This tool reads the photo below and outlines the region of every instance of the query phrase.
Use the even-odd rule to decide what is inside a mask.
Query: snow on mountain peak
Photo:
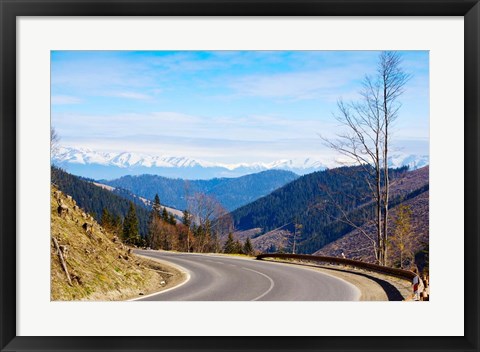
[[[154,156],[141,153],[125,152],[117,153],[93,151],[87,148],[83,148],[61,147],[58,154],[55,157],[54,162],[61,164],[79,164],[86,165],[93,164],[107,166],[114,166],[120,168],[128,168],[143,167],[150,168],[154,167],[163,168],[193,168],[197,167],[206,168],[220,168],[232,171],[241,170],[253,172],[275,169],[289,170],[299,174],[303,174],[324,169],[328,167],[335,167],[335,165],[327,165],[320,161],[312,158],[298,159],[280,159],[272,162],[238,163],[229,164],[225,163],[216,163],[192,159],[187,157],[167,156]],[[406,165],[411,169],[419,168],[428,164],[428,156],[424,155],[412,155],[401,153],[395,153],[390,156],[388,161],[389,167],[398,167]]]

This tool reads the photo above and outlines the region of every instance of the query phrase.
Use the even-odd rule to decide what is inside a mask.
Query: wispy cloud
[[[63,95],[55,95],[51,97],[51,104],[54,105],[61,105],[78,104],[82,102],[82,99],[76,97]]]
[[[332,136],[340,132],[338,124],[332,117],[338,99],[355,100],[359,98],[360,82],[365,75],[375,72],[378,53],[369,51],[350,52],[346,51],[207,51],[87,52],[61,51],[52,53],[52,122],[65,142],[72,141],[80,145],[87,142],[92,149],[106,147],[127,149],[138,152],[159,150],[174,155],[194,156],[203,159],[202,154],[226,161],[288,155],[310,155],[324,149],[317,144],[319,133],[325,136]],[[428,54],[416,52],[405,52],[405,66],[413,76],[401,101],[403,105],[393,136],[399,139],[428,137]],[[154,137],[145,138],[147,133]]]
[[[239,78],[231,83],[231,86],[236,93],[240,95],[271,98],[307,99],[320,99],[325,98],[330,100],[332,96],[337,96],[342,93],[351,96],[351,91],[345,92],[345,87],[348,87],[352,82],[362,77],[358,77],[358,73],[363,71],[357,67],[349,67],[348,69],[344,68],[333,68],[326,70],[309,71],[262,75],[253,75]],[[357,75],[353,75],[352,72],[357,72]]]
[[[152,96],[145,94],[137,92],[127,91],[115,91],[111,92],[103,93],[107,96],[123,98],[129,99],[140,100],[148,100],[152,99]]]

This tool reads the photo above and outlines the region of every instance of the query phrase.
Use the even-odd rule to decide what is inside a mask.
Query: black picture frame
[[[221,351],[264,351],[271,350],[294,351],[428,351],[479,351],[479,283],[478,198],[478,155],[480,139],[478,119],[479,115],[480,7],[477,0],[286,0],[279,1],[259,0],[149,0],[73,1],[38,0],[24,1],[0,0],[1,43],[0,50],[1,69],[0,167],[1,200],[0,235],[1,264],[0,273],[1,292],[0,309],[0,351],[194,351],[198,350]],[[465,84],[465,114],[464,118],[465,132],[465,246],[464,251],[465,263],[465,332],[463,337],[287,337],[73,337],[29,337],[16,335],[16,176],[16,17],[21,16],[145,16],[155,16],[367,16],[464,16]]]

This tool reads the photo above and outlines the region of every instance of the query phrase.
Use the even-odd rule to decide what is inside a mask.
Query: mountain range
[[[182,210],[187,208],[187,199],[194,196],[198,193],[202,193],[214,197],[226,210],[231,211],[239,207],[254,201],[259,198],[264,196],[298,178],[299,176],[292,172],[281,170],[269,170],[234,178],[216,178],[208,180],[192,180],[174,179],[156,175],[150,175],[126,176],[113,180],[101,180],[101,183],[110,186],[120,189],[126,190],[138,196],[151,200],[158,194],[162,204],[178,209]]]
[[[284,170],[294,172],[299,176],[326,169],[337,165],[330,165],[326,160],[310,157],[299,159],[291,159],[283,158],[270,162],[238,163],[217,163],[180,156],[156,156],[142,153],[122,152],[118,153],[97,151],[86,148],[76,148],[64,146],[60,148],[52,160],[54,164],[73,174],[94,179],[113,179],[128,175],[154,174],[166,177],[197,180],[227,177],[232,178],[268,170]],[[389,167],[394,167],[408,166],[412,169],[420,168],[428,164],[428,156],[396,153],[389,158]]]

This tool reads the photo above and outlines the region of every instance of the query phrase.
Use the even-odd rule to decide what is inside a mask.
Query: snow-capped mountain
[[[229,164],[225,163],[216,163],[184,157],[168,156],[155,156],[139,153],[124,152],[120,153],[102,152],[84,148],[62,147],[52,161],[69,172],[85,177],[97,179],[110,179],[127,175],[154,174],[169,177],[188,179],[208,179],[218,177],[237,177],[266,170],[277,169],[286,170],[301,175],[324,169],[328,167],[335,167],[335,165],[327,165],[323,162],[315,158],[297,159],[283,159],[266,163],[262,162]],[[409,155],[397,153],[389,157],[389,166],[396,167],[407,165],[412,169],[418,168],[428,164],[428,156]]]
[[[421,168],[429,164],[429,157],[426,155],[416,155],[401,153],[393,153],[388,159],[388,163],[389,167],[395,168],[403,166],[408,166],[410,170],[413,170]]]
[[[114,153],[94,151],[86,148],[81,148],[61,147],[57,155],[55,156],[54,161],[58,163],[79,164],[95,164],[107,166],[114,166],[122,168],[137,167],[188,167],[201,166],[208,167],[207,163],[201,165],[192,159],[181,157],[165,157],[153,156],[145,154],[125,152],[121,153]]]

